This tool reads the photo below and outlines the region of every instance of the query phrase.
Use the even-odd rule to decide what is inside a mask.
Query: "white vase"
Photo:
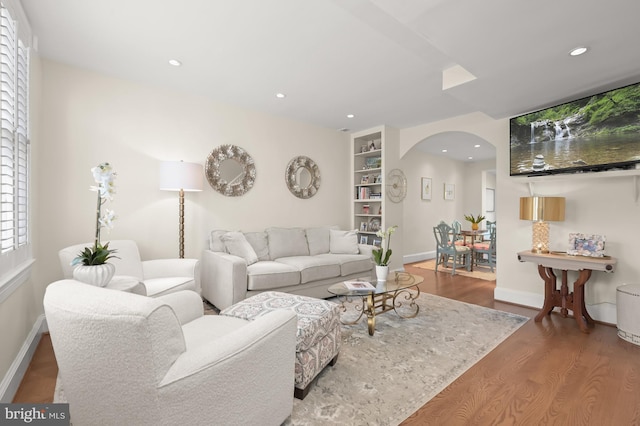
[[[388,266],[384,266],[376,265],[376,273],[377,281],[386,281],[388,276],[389,271],[389,267]]]
[[[115,266],[109,263],[105,263],[101,265],[78,265],[73,271],[73,276],[77,281],[101,287],[106,286],[112,278],[115,272]]]

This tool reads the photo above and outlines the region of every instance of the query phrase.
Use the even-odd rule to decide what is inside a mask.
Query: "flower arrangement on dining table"
[[[106,208],[102,215],[102,206],[107,201],[112,201],[115,190],[114,181],[116,174],[108,162],[104,162],[91,169],[91,172],[97,185],[89,187],[91,191],[97,192],[96,227],[94,242],[93,247],[85,247],[72,262],[71,265],[83,265],[88,266],[105,264],[110,258],[118,258],[113,254],[117,251],[114,249],[109,249],[109,243],[102,245],[100,239],[101,228],[105,227],[109,229],[113,229],[113,222],[116,218],[114,211]]]
[[[375,249],[372,251],[375,264],[378,266],[388,266],[389,261],[393,251],[389,248],[391,235],[395,232],[398,227],[399,226],[395,225],[390,227],[385,231],[379,230],[376,234],[377,237],[381,238],[381,244],[379,249]],[[386,247],[382,246],[386,240]]]

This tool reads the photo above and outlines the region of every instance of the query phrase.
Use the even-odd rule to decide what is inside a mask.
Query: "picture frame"
[[[361,235],[360,238],[360,244],[368,244],[368,236],[364,235]]]
[[[455,198],[455,184],[449,184],[445,183],[444,186],[444,199],[447,200],[454,200]]]
[[[360,231],[367,231],[367,222],[361,222],[360,225]]]
[[[567,251],[567,255],[575,255],[591,257],[605,257],[605,249],[606,237],[602,235],[577,233],[569,233],[569,247]]]
[[[361,182],[359,183],[364,184],[368,184],[369,182],[369,175],[365,175],[361,176]]]
[[[378,237],[375,237],[372,242],[372,245],[377,247],[381,247],[382,241],[382,239]]]
[[[421,196],[422,200],[431,200],[432,198],[432,179],[427,177],[422,177],[421,180]]]
[[[491,188],[486,188],[486,207],[485,211],[488,212],[494,212],[495,210],[495,190]]]

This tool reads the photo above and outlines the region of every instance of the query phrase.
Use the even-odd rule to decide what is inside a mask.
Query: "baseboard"
[[[403,256],[403,262],[404,264],[417,262],[426,260],[433,259],[437,256],[435,251],[431,251],[429,252],[418,253],[406,255]]]
[[[494,300],[501,301],[529,307],[537,309],[541,309],[544,302],[544,295],[533,293],[496,287],[494,291]],[[613,325],[617,324],[617,316],[616,305],[612,303],[600,303],[596,304],[586,305],[587,311],[592,318],[597,321]]]
[[[37,319],[30,332],[17,355],[0,384],[0,402],[5,403],[11,403],[17,391],[29,365],[32,359],[42,334],[47,331],[47,327],[44,314],[41,314]]]

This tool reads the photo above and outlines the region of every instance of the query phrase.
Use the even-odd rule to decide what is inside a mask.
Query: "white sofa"
[[[292,413],[294,385],[294,361],[296,350],[296,314],[287,309],[276,310],[251,321],[228,316],[203,315],[203,304],[198,294],[192,291],[181,291],[154,298],[87,285],[73,280],[61,280],[48,285],[44,299],[44,308],[58,366],[63,393],[69,404],[71,420],[74,426],[93,425],[107,426],[112,425],[280,425]]]
[[[195,259],[180,259],[176,258],[166,259],[142,260],[136,242],[131,240],[113,240],[109,242],[109,249],[116,249],[115,257],[109,260],[116,268],[115,275],[134,277],[142,283],[145,289],[144,294],[150,297],[156,297],[182,290],[192,290],[200,293],[199,276],[199,261]],[[94,243],[83,243],[64,248],[59,251],[59,258],[64,278],[72,279],[74,266],[71,266],[71,261],[86,247],[90,247]]]
[[[260,232],[234,232],[215,230],[211,232],[208,249],[204,250],[200,263],[202,296],[218,308],[223,309],[250,296],[266,291],[277,291],[319,298],[327,298],[332,296],[327,290],[329,286],[342,281],[375,276],[372,255],[373,246],[358,244],[356,232],[339,230],[335,227],[326,226],[310,228],[284,228],[272,227]]]

